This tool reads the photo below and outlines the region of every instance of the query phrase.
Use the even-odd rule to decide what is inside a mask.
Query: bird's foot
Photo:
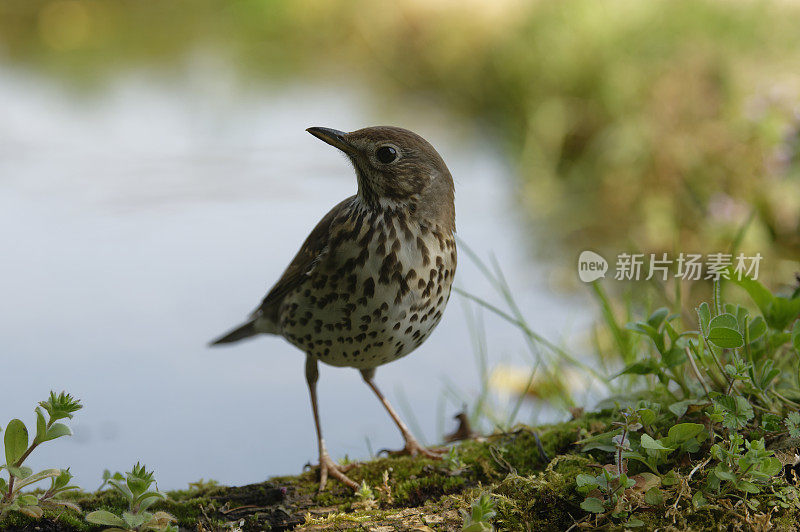
[[[442,459],[443,455],[445,451],[440,449],[429,449],[419,444],[415,438],[411,437],[407,437],[405,447],[402,449],[396,451],[392,451],[385,449],[381,451],[386,453],[389,456],[401,456],[405,455],[416,456],[423,456],[430,459]]]
[[[319,492],[324,491],[329,477],[335,478],[355,490],[359,490],[359,485],[344,474],[358,465],[356,463],[352,463],[345,465],[340,465],[332,460],[325,450],[320,455],[319,461],[320,477]]]

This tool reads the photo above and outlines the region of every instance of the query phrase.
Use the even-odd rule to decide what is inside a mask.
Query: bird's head
[[[403,128],[388,126],[377,126],[360,129],[349,133],[322,127],[310,127],[308,132],[345,153],[353,163],[358,179],[358,195],[365,202],[376,207],[402,207],[407,209],[412,216],[428,223],[435,222],[451,230],[455,230],[454,187],[452,177],[442,158],[429,142],[420,136]]]

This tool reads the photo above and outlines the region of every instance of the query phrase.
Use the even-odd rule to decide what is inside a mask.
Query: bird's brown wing
[[[330,237],[330,230],[332,222],[343,212],[349,208],[356,196],[351,196],[335,206],[325,215],[311,232],[290,264],[281,277],[265,297],[259,307],[253,312],[252,317],[263,317],[277,321],[279,309],[284,297],[301,284],[311,272],[322,255],[327,249]]]

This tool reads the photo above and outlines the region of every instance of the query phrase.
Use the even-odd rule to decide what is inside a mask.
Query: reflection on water
[[[19,416],[31,423],[33,406],[51,390],[67,389],[86,404],[73,423],[75,437],[39,448],[30,461],[32,466],[71,467],[81,485],[92,490],[103,469],[126,470],[139,459],[155,469],[162,488],[176,488],[205,476],[233,485],[262,480],[269,475],[298,472],[307,461],[316,461],[316,445],[303,374],[304,356],[282,339],[264,337],[225,349],[208,349],[205,342],[242,320],[279,275],[311,228],[332,205],[355,190],[355,179],[344,157],[303,131],[312,124],[347,129],[390,122],[417,130],[436,145],[456,177],[458,234],[481,255],[496,253],[537,330],[555,339],[585,317],[548,291],[540,269],[525,260],[526,239],[515,222],[509,172],[485,142],[431,109],[379,111],[354,87],[331,84],[313,89],[291,86],[249,92],[222,74],[167,83],[143,76],[122,78],[100,93],[71,95],[47,82],[0,67],[0,98],[7,103],[0,126],[0,293],[3,299],[0,333],[3,343],[0,421]],[[460,405],[441,407],[443,380],[448,377],[470,391],[478,386],[461,299],[455,295],[440,327],[415,354],[379,370],[377,380],[395,401],[402,389],[428,442],[434,440],[444,411],[450,417]],[[319,393],[325,436],[333,456],[363,457],[372,449],[398,446],[401,438],[356,371],[322,367]],[[513,329],[487,316],[490,359],[525,362],[523,343]],[[485,297],[494,297],[479,271],[462,256],[456,284]]]

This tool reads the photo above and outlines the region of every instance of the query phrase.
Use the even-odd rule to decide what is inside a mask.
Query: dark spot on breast
[[[371,277],[364,282],[363,289],[363,296],[370,298],[374,296],[375,283],[373,278]]]

